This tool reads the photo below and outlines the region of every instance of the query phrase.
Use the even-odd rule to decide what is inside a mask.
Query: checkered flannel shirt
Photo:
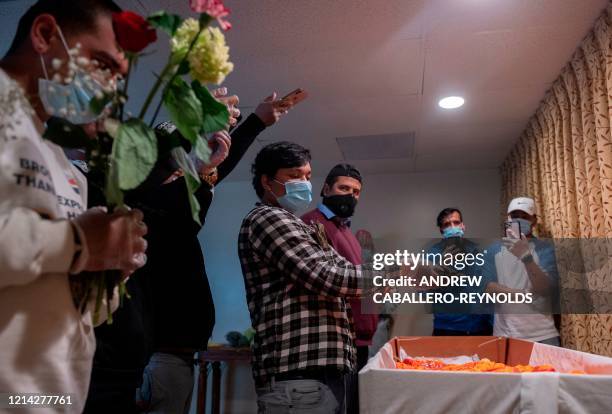
[[[355,266],[338,254],[321,237],[316,227],[305,224],[300,218],[281,208],[258,204],[244,219],[239,234],[239,255],[245,283],[248,305],[253,326],[256,332],[253,347],[253,374],[258,386],[267,385],[275,374],[314,367],[336,368],[340,371],[349,372],[354,371],[356,354],[355,345],[344,298],[361,296],[365,286],[371,284],[372,271],[361,266]]]

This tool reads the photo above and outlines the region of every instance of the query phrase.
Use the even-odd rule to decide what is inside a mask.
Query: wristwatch
[[[524,255],[519,259],[525,264],[529,264],[527,263],[533,262],[534,259],[531,253],[528,253]]]
[[[200,174],[200,178],[207,183],[212,187],[215,185],[218,179],[218,172],[216,167],[209,172],[207,173],[202,173]]]

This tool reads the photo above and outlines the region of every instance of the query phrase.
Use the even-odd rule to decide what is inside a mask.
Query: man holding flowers
[[[81,92],[88,91],[93,95],[111,92],[116,86],[116,77],[127,70],[127,61],[117,45],[110,15],[120,9],[109,0],[38,0],[22,18],[12,45],[0,65],[0,392],[63,395],[63,404],[50,407],[59,411],[70,405],[70,412],[80,412],[84,406],[95,345],[93,331],[94,313],[103,312],[102,321],[108,310],[114,310],[117,300],[116,289],[111,289],[111,296],[98,298],[86,297],[84,303],[76,303],[71,290],[81,271],[121,270],[125,276],[144,264],[146,243],[142,237],[146,232],[141,212],[120,210],[111,214],[100,208],[87,209],[87,186],[83,176],[72,166],[59,147],[43,137],[44,124],[51,115],[59,115],[84,124],[96,120]]]

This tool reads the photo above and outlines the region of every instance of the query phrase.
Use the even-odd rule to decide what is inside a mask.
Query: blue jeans
[[[258,414],[264,414],[335,414],[339,412],[340,405],[331,389],[325,384],[316,380],[304,379],[296,380],[278,381],[269,386],[257,389],[258,399]],[[340,381],[344,381],[343,376]]]

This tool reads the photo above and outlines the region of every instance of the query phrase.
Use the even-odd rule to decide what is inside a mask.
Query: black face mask
[[[328,196],[323,198],[323,204],[327,206],[333,213],[339,217],[343,218],[347,218],[351,217],[354,213],[355,208],[357,204],[357,199],[350,194],[344,195],[336,195]]]

